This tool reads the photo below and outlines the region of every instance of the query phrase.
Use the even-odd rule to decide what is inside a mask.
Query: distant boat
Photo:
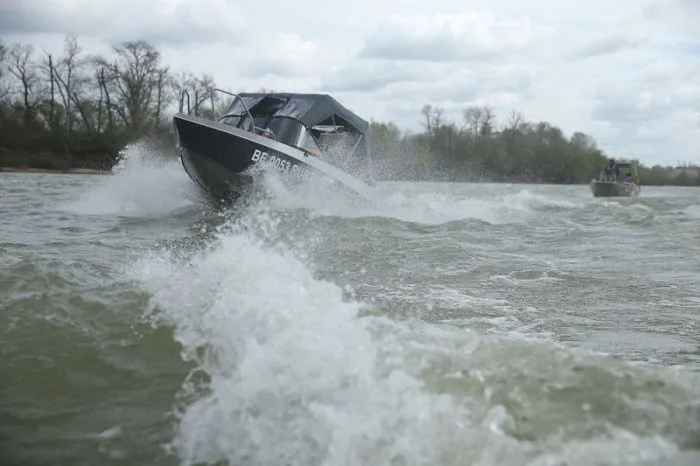
[[[368,199],[372,190],[369,177],[369,123],[353,113],[327,94],[275,93],[246,93],[236,94],[216,89],[234,97],[229,107],[217,121],[180,113],[173,117],[181,161],[189,177],[208,193],[217,198],[237,198],[252,185],[255,168],[265,168],[278,172],[289,182],[298,183],[315,173]]]
[[[591,180],[590,187],[594,197],[636,197],[640,194],[641,190],[640,182],[636,164],[628,161],[619,161],[615,163],[619,170],[620,175],[619,180],[615,174],[611,174],[606,171],[606,167],[603,167],[598,177]]]

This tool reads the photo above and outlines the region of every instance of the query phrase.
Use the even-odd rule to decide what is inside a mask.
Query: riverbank
[[[54,169],[23,167],[0,167],[0,173],[6,172],[9,173],[49,173],[72,174],[84,174],[107,175],[111,175],[112,171],[84,168]]]

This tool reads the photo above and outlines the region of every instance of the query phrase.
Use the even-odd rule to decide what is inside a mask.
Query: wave
[[[687,374],[633,366],[613,357],[567,349],[554,344],[515,336],[481,335],[468,329],[382,313],[362,312],[372,307],[349,296],[347,289],[315,277],[313,261],[303,254],[305,246],[266,241],[274,235],[279,221],[270,209],[253,209],[221,225],[210,244],[198,251],[171,250],[148,253],[125,272],[152,296],[149,316],[157,325],[171,327],[183,350],[183,358],[198,367],[182,385],[182,401],[177,407],[177,432],[168,448],[185,464],[225,462],[232,464],[556,464],[561,462],[634,464],[682,457],[684,448],[699,448],[698,378]]]

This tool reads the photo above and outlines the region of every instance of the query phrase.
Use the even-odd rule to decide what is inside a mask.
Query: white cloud
[[[180,42],[207,41],[217,39],[240,40],[247,25],[243,17],[231,1],[223,0],[129,0],[109,1],[77,0],[26,0],[22,2],[8,2],[1,7],[0,28],[8,32],[45,33],[73,33],[83,36],[99,37],[109,41],[131,40],[137,34],[143,39],[161,42]]]
[[[263,3],[220,0],[27,0],[21,3],[0,2],[0,33],[4,38],[19,39],[60,52],[63,33],[77,33],[85,49],[101,51],[115,41],[143,38],[156,44],[172,69],[211,73],[221,87],[239,90],[265,87],[293,91],[328,91],[365,118],[390,119],[409,129],[417,129],[423,103],[443,106],[450,117],[457,118],[468,104],[490,103],[505,120],[511,107],[522,110],[529,119],[546,120],[570,133],[579,129],[592,135],[610,155],[636,157],[647,163],[675,164],[678,159],[700,161],[700,42],[695,23],[700,16],[700,2],[693,0],[586,0],[534,0],[530,2],[479,0],[432,0],[428,2],[356,0],[341,5],[323,0],[307,0],[302,4],[278,0]]]
[[[593,39],[586,41],[579,47],[575,49],[575,54],[583,58],[592,57],[614,53],[632,49],[637,49],[643,47],[646,41],[645,37],[637,35],[632,31],[627,30],[623,33],[620,32],[601,37],[594,37]]]
[[[619,147],[622,151],[625,144],[630,152],[634,151],[648,154],[648,158],[672,164],[690,159],[700,163],[700,82],[697,78],[700,74],[700,59],[683,61],[672,58],[658,58],[647,65],[639,67],[634,75],[623,81],[599,86],[596,101],[593,107],[592,116],[595,120],[607,123],[611,129],[603,140],[613,147]]]
[[[414,15],[393,15],[378,24],[375,31],[366,39],[360,57],[381,58],[388,60],[445,61],[487,59],[502,55],[508,56],[518,53],[533,43],[534,38],[532,22],[527,16],[514,19],[499,19],[491,10],[482,12],[464,12],[456,14]]]

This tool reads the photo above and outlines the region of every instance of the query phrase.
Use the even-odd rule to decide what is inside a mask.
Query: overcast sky
[[[19,40],[57,52],[62,49],[64,34],[75,33],[86,51],[107,51],[110,43],[143,38],[158,46],[171,69],[211,73],[221,87],[241,91],[270,87],[276,90],[328,92],[366,119],[392,120],[404,129],[418,130],[421,105],[428,103],[446,108],[452,118],[461,119],[461,110],[470,105],[490,104],[504,120],[512,107],[522,111],[529,120],[547,120],[570,134],[577,129],[589,133],[611,155],[638,158],[645,164],[675,164],[679,161],[700,162],[700,28],[700,0],[429,0],[266,0],[0,0],[0,36],[7,41]]]

